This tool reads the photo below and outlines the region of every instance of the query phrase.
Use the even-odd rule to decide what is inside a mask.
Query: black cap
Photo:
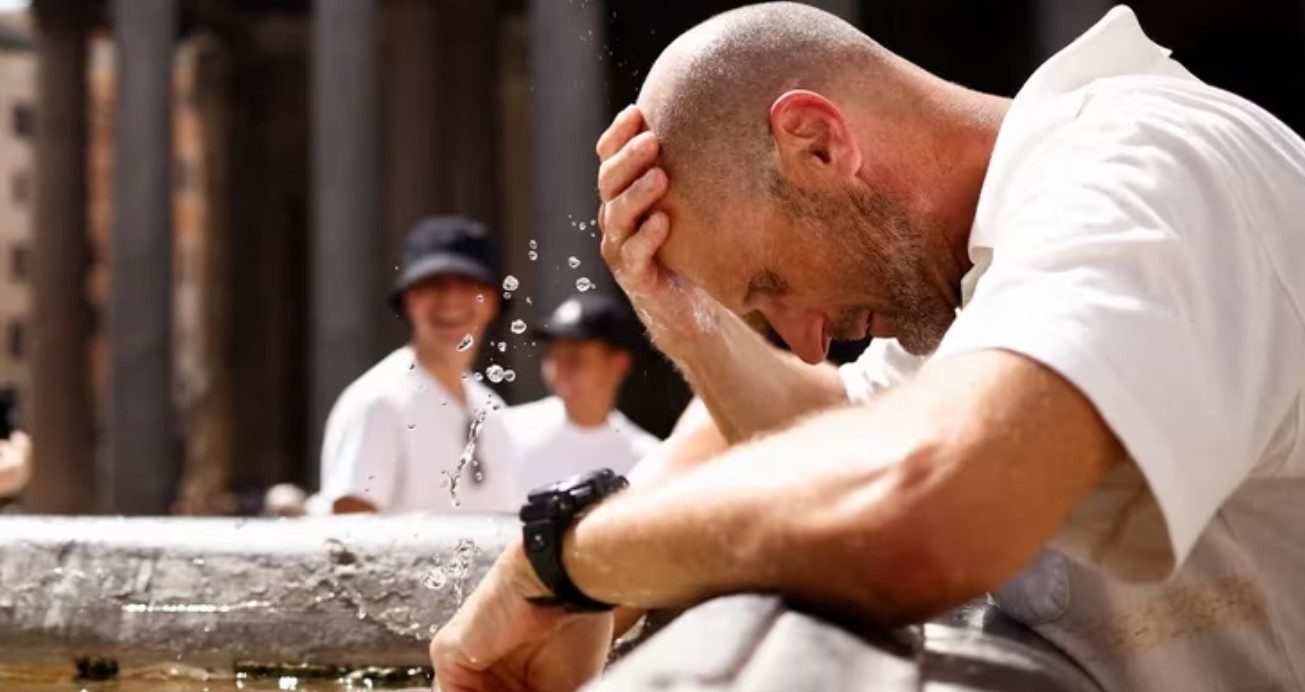
[[[599,340],[617,348],[633,350],[639,342],[638,322],[625,302],[614,297],[596,293],[583,293],[569,298],[560,304],[540,327],[533,331],[541,339]]]
[[[441,275],[459,275],[490,284],[497,284],[499,277],[495,254],[485,225],[460,216],[438,216],[424,219],[410,230],[405,243],[403,265],[389,297],[390,306],[397,312],[401,310],[402,293],[422,281]]]

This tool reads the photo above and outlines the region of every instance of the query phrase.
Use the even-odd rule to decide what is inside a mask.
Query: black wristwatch
[[[629,482],[609,469],[602,469],[569,478],[531,491],[519,515],[523,525],[523,536],[525,552],[536,574],[553,595],[528,598],[535,605],[560,607],[569,612],[604,612],[612,609],[612,605],[591,598],[581,592],[566,573],[562,558],[562,539],[571,525],[589,509],[613,494],[627,487]]]

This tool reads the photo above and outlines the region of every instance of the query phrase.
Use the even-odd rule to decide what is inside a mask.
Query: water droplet
[[[502,382],[504,369],[496,364],[488,367],[485,372],[487,378],[494,383]]]
[[[597,227],[596,219],[591,219],[589,223],[590,223],[591,226]]]
[[[580,267],[581,262],[577,257],[572,256],[568,258],[568,265],[573,269]]]
[[[532,305],[533,303],[531,298],[529,297],[526,298],[526,303]]]
[[[513,295],[509,292],[504,291],[506,292],[503,293],[503,297],[506,301],[506,299],[510,299]]]
[[[416,365],[415,360],[410,363],[409,370],[410,371],[414,370]]]
[[[519,281],[514,275],[508,275],[503,281],[503,288],[507,291],[515,291],[519,286]]]
[[[462,339],[456,348],[460,352],[464,352],[470,349],[474,343],[474,337],[468,333]]]
[[[528,251],[528,258],[532,261],[536,261],[538,258],[538,254],[535,250]]]
[[[529,248],[533,250],[538,248],[537,247],[537,243],[535,240],[531,239],[529,242]]]
[[[192,564],[196,566],[205,566],[205,559],[196,557],[192,560]]]
[[[476,471],[473,476],[474,481],[478,483],[483,482],[484,478],[484,474],[480,471]]]
[[[507,346],[506,342],[499,342],[497,346],[498,350],[501,352],[505,352],[507,347]]]
[[[409,430],[412,430],[416,428],[416,424],[414,423],[410,423],[406,425]]]
[[[422,579],[422,585],[431,590],[437,590],[442,588],[447,584],[448,576],[442,568],[436,567],[426,574]]]
[[[484,295],[482,294],[477,294],[476,298],[478,303],[483,303],[484,301]]]
[[[482,382],[484,378],[482,374],[478,372],[477,372],[473,374],[473,379],[478,382]]]
[[[397,265],[396,264],[394,268],[396,272],[400,270],[400,267]]]
[[[504,371],[503,376],[504,381],[510,383],[516,380],[516,374],[513,369],[508,369]]]
[[[595,288],[594,284],[586,277],[582,277],[576,280],[575,286],[579,292],[586,292]]]
[[[588,225],[587,223],[582,221],[578,225],[579,230],[583,230],[582,231],[587,229]]]
[[[526,324],[523,320],[517,319],[512,322],[510,326],[510,331],[515,334],[521,334],[525,332],[527,328]]]

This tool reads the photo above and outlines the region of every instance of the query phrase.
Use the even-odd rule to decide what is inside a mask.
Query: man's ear
[[[771,106],[769,118],[771,132],[776,144],[777,165],[792,180],[815,180],[831,177],[842,179],[855,176],[861,167],[861,152],[844,115],[831,101],[817,93],[806,90],[790,90],[779,96]]]

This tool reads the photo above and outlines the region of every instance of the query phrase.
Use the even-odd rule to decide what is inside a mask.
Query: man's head
[[[597,406],[612,408],[620,388],[632,365],[632,351],[637,340],[636,321],[628,307],[616,298],[594,293],[587,293],[571,297],[557,307],[536,334],[548,342],[548,351],[542,365],[543,378],[549,389],[569,406],[590,409]]]
[[[808,361],[821,359],[831,339],[862,339],[867,330],[879,336],[896,336],[909,351],[932,352],[954,317],[965,244],[986,156],[970,156],[984,142],[972,136],[973,109],[991,105],[981,96],[945,83],[898,58],[837,17],[802,4],[772,3],[741,8],[715,17],[679,37],[659,58],[644,84],[638,103],[660,144],[661,161],[671,185],[657,208],[669,215],[672,232],[658,254],[663,263],[736,312],[760,311],[798,354]],[[949,145],[975,139],[957,149]]]
[[[390,297],[392,307],[404,315],[412,329],[412,340],[422,353],[430,357],[461,363],[463,368],[468,367],[477,352],[474,348],[459,348],[467,336],[479,343],[486,327],[496,318],[500,304],[496,287],[498,277],[493,250],[486,229],[480,224],[461,217],[431,217],[418,223],[409,233],[405,248],[404,264]]]

